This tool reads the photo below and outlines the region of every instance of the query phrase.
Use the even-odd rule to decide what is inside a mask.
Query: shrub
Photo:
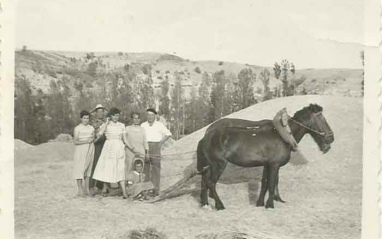
[[[223,65],[224,64],[221,60],[218,64],[219,65]]]
[[[50,68],[47,68],[46,71],[46,73],[50,76],[54,78],[57,78],[56,72]]]
[[[149,75],[149,74],[151,71],[151,65],[149,64],[147,64],[143,66],[142,69],[143,74],[148,75]]]
[[[129,64],[125,64],[124,67],[124,69],[127,73],[129,71],[130,67],[130,65]]]
[[[127,235],[127,237],[119,237],[122,239],[122,238],[131,239],[165,239],[168,237],[163,233],[158,231],[154,228],[151,228],[149,227],[144,230],[131,230]]]
[[[197,66],[194,70],[196,73],[201,74],[201,69],[198,67]]]
[[[57,136],[54,140],[56,142],[72,142],[73,139],[71,135],[67,134],[61,134]]]

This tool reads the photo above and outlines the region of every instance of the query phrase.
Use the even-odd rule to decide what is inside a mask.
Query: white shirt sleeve
[[[162,124],[164,123],[159,122],[160,124],[160,130],[163,135],[168,136],[172,136],[172,133]]]

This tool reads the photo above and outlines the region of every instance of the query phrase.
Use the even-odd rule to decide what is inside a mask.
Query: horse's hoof
[[[209,206],[211,205],[203,205],[202,208],[204,210],[211,210],[213,209]]]
[[[222,205],[217,205],[214,207],[218,210],[223,210],[226,208]]]
[[[273,209],[274,207],[273,201],[272,203],[267,202],[265,206],[266,209],[271,208]]]
[[[263,207],[264,206],[264,202],[262,201],[257,201],[256,206],[257,207]]]

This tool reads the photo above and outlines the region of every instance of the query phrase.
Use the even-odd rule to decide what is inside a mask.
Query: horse
[[[207,128],[203,138],[198,142],[197,151],[197,171],[202,174],[200,198],[202,207],[208,207],[208,189],[215,202],[215,209],[220,210],[226,209],[225,208],[216,191],[216,184],[225,169],[228,162],[238,166],[247,167],[256,167],[263,166],[260,194],[255,206],[264,206],[264,198],[267,191],[269,192],[268,199],[264,208],[274,208],[274,200],[284,202],[281,198],[278,191],[279,168],[289,163],[292,147],[283,140],[273,124],[272,120],[250,121],[249,120],[224,118],[215,122]],[[295,140],[299,143],[305,134],[310,134],[320,149],[324,154],[329,151],[334,140],[334,135],[322,112],[323,108],[316,104],[312,104],[301,109],[288,119],[288,123]]]

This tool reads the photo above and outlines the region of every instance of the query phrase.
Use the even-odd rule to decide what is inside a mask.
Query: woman
[[[74,161],[73,178],[77,181],[78,193],[77,195],[80,196],[91,195],[89,189],[89,182],[94,155],[94,143],[93,145],[94,137],[94,129],[89,123],[90,113],[84,109],[80,114],[81,123],[75,127],[74,132],[74,137],[73,142],[76,146],[74,152]],[[83,180],[85,177],[85,186],[83,186]]]
[[[147,154],[148,156],[148,143],[146,139],[145,131],[140,125],[140,114],[136,112],[131,113],[131,118],[133,122],[133,124],[131,125],[126,127],[125,132],[126,130],[126,136],[127,140],[132,147],[133,147],[131,151],[131,149],[127,149],[126,152],[126,177],[132,171],[133,163],[134,158],[136,155],[142,158],[148,159]]]
[[[100,181],[104,182],[102,192],[103,197],[108,193],[108,189],[106,183],[119,183],[123,193],[123,198],[126,199],[127,197],[125,185],[125,181],[126,177],[125,172],[125,144],[128,148],[132,148],[127,141],[125,133],[125,124],[118,122],[120,114],[120,110],[114,107],[109,110],[108,116],[105,123],[101,127],[100,131],[98,133],[98,137],[105,134],[106,140],[104,145],[96,167],[94,173],[93,178]]]

